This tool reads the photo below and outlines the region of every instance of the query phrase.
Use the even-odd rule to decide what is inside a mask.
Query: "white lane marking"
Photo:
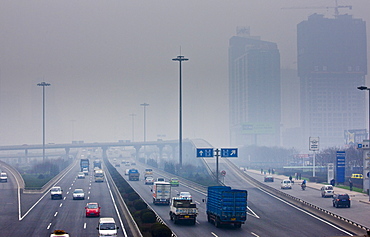
[[[251,232],[251,234],[257,237],[259,237],[259,235],[258,235],[253,232]]]
[[[22,218],[25,218],[32,209],[49,193],[47,192],[45,192],[39,199],[35,204],[33,204],[31,208],[19,219],[20,221],[24,219]],[[73,165],[65,174],[61,177],[60,178],[54,185],[58,184],[74,167]],[[76,161],[75,163],[77,163]]]
[[[65,200],[66,200],[66,196],[62,199]]]
[[[196,204],[200,204],[200,202],[196,201],[195,202]]]
[[[88,195],[87,199],[89,200],[90,198]]]
[[[106,182],[105,183],[107,184],[110,195],[114,206],[118,217],[121,225],[121,228],[123,232],[125,237],[127,237],[127,234],[122,221],[121,216],[119,212],[114,198],[108,181],[105,175],[104,178]]]
[[[88,195],[89,194],[92,192],[88,191]]]
[[[61,203],[59,207],[62,207],[63,205],[63,203]]]
[[[69,194],[69,192],[68,190],[66,194]]]
[[[339,228],[339,227],[332,224],[327,221],[316,216],[298,207],[297,207],[290,203],[276,196],[265,191],[260,188],[257,189],[259,189],[263,192],[280,201],[308,215],[330,226],[340,231],[341,231],[347,235],[352,236],[353,236],[352,234],[343,229]]]
[[[49,223],[49,225],[47,227],[48,231],[49,230],[52,224],[53,223]]]
[[[86,229],[87,224],[85,222],[83,228]]]
[[[72,187],[69,187],[69,189],[70,191]]]
[[[216,233],[211,232],[212,235],[216,237],[218,237],[218,235],[214,234]]]
[[[73,186],[75,184],[73,183],[70,185]]]
[[[55,218],[58,214],[58,212],[55,212],[54,216]]]
[[[248,205],[247,208],[252,214],[248,213],[248,214],[253,216],[259,219],[260,218]]]

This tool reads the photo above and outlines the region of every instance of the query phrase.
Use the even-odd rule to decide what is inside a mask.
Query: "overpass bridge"
[[[179,140],[163,140],[159,139],[155,141],[137,142],[126,141],[110,142],[101,142],[85,143],[81,141],[63,144],[45,144],[45,150],[54,151],[60,149],[64,149],[66,157],[69,157],[71,149],[88,148],[102,148],[102,157],[107,159],[107,149],[114,147],[131,147],[135,149],[136,157],[138,159],[140,151],[149,155],[155,151],[159,153],[159,158],[163,160],[163,152],[165,148],[169,148],[171,155],[173,159],[178,159],[178,152]],[[25,158],[37,156],[38,155],[29,153],[30,150],[43,150],[43,144],[36,144],[32,145],[25,144],[21,145],[16,145],[0,146],[0,158]],[[203,147],[213,147],[208,142],[202,139],[183,139],[183,158],[184,162],[193,163],[197,160],[196,155],[196,148]],[[22,154],[9,155],[9,154],[4,155],[4,152],[9,153],[9,151],[23,151]],[[49,151],[48,154],[52,154]]]

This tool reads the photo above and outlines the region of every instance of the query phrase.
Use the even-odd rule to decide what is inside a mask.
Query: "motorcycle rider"
[[[306,180],[303,180],[301,186],[302,190],[305,190],[306,186]]]

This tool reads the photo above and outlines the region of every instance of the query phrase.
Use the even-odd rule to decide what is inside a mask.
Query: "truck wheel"
[[[241,223],[234,223],[234,227],[237,228],[241,228]]]
[[[220,224],[218,220],[216,218],[215,223],[215,227],[218,228],[220,227]]]
[[[171,212],[170,215],[170,220],[173,221],[173,216]]]
[[[178,219],[175,215],[174,222],[174,224],[178,224]]]
[[[195,218],[193,219],[191,224],[194,225],[196,224],[196,219]]]
[[[207,214],[207,221],[210,222],[211,222],[211,220],[209,214]]]

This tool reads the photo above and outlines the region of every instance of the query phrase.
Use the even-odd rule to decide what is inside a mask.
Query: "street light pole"
[[[179,63],[179,163],[180,169],[182,166],[182,61],[187,61],[188,59],[183,56],[180,55],[176,57],[178,58],[171,59],[174,61],[178,61]]]
[[[146,142],[146,107],[150,105],[146,103],[142,103],[144,104],[139,104],[144,107],[144,142]]]
[[[134,142],[134,117],[137,115],[133,113],[132,114],[128,114],[132,117],[132,142]]]
[[[358,87],[357,88],[357,89],[362,90],[367,90],[369,93],[369,129],[368,127],[369,131],[368,129],[369,143],[370,141],[370,88],[369,88],[365,86],[360,86]],[[368,188],[369,202],[370,200],[370,177],[368,177],[368,184],[369,184]],[[365,175],[364,179],[366,177]]]
[[[43,88],[43,162],[45,162],[45,86],[50,86],[51,84],[44,82],[40,82],[42,83],[38,83],[37,86],[42,86]]]
[[[358,87],[357,88],[357,89],[362,90],[368,90],[369,94],[369,126],[368,130],[369,128],[368,132],[369,139],[370,141],[370,88],[369,88],[365,86],[360,86]]]

